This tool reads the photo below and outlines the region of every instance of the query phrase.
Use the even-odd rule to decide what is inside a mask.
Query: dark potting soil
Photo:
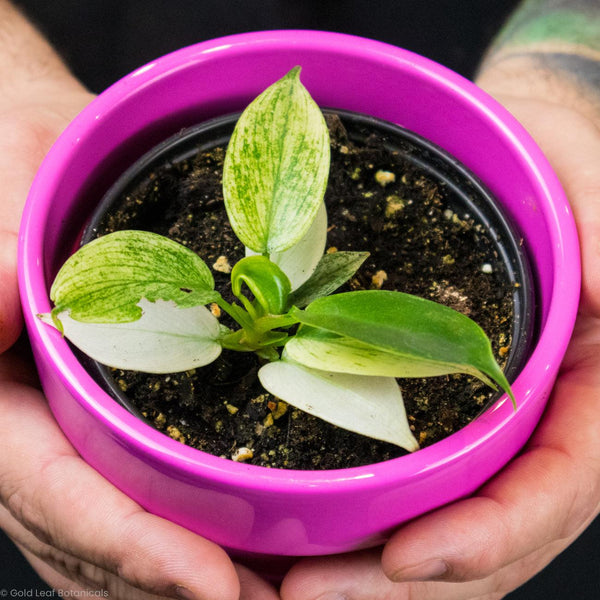
[[[513,309],[512,287],[487,232],[468,215],[458,214],[448,207],[449,190],[371,138],[360,147],[348,141],[339,119],[329,118],[332,135],[332,167],[326,198],[329,225],[326,251],[349,250],[370,251],[370,256],[353,279],[338,291],[362,289],[388,289],[412,293],[451,306],[477,321],[490,337],[497,360],[503,364],[510,347]],[[299,469],[331,469],[351,467],[390,459],[407,453],[400,448],[340,429],[287,405],[263,390],[256,376],[260,360],[253,354],[224,351],[215,363],[193,371],[160,376],[113,369],[115,380],[148,422],[176,440],[215,455],[264,466]],[[105,220],[103,233],[129,228],[146,229],[170,237],[196,251],[212,269],[217,289],[231,302],[229,270],[245,253],[227,221],[222,195],[221,174],[224,151],[223,147],[156,171],[133,187]],[[399,380],[410,424],[421,447],[433,444],[470,422],[490,400],[495,392],[474,378],[462,374],[441,377]],[[213,305],[212,312],[228,325],[227,318]]]

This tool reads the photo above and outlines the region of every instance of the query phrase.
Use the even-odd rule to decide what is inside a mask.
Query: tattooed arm
[[[282,600],[303,600],[319,598],[345,598],[355,600],[498,600],[534,575],[567,547],[600,512],[600,295],[600,0],[526,0],[512,16],[483,60],[477,82],[495,96],[526,126],[545,152],[564,185],[577,220],[582,250],[583,276],[582,302],[575,333],[542,421],[522,453],[472,497],[443,508],[403,526],[383,549],[324,560],[314,560],[299,564],[288,575],[282,586]]]
[[[490,49],[481,65],[477,83],[505,104],[529,130],[545,152],[557,172],[569,196],[579,226],[583,265],[583,294],[581,308],[585,315],[600,315],[600,273],[598,269],[600,249],[600,156],[598,152],[600,121],[600,0],[526,0],[509,20]]]
[[[480,68],[478,83],[498,95],[519,96],[539,99],[573,109],[594,121],[600,117],[600,0],[526,0],[508,21],[489,50]]]

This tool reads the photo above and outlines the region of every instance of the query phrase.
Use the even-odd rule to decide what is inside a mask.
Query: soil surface
[[[349,142],[340,122],[329,118],[332,135],[332,167],[326,199],[329,226],[327,253],[342,250],[370,251],[370,256],[353,279],[338,291],[379,288],[413,293],[448,305],[475,319],[490,337],[497,359],[503,365],[511,343],[513,290],[487,232],[470,217],[450,208],[452,191],[406,161],[400,154],[384,150],[375,138],[359,146]],[[215,363],[194,371],[160,376],[114,370],[115,381],[150,423],[176,440],[216,455],[268,467],[303,469],[331,469],[357,466],[401,456],[405,450],[340,429],[302,412],[273,397],[261,387],[256,376],[260,363],[254,355],[225,351]],[[229,270],[244,253],[227,220],[221,191],[222,147],[177,164],[170,164],[138,182],[107,217],[104,232],[132,228],[152,230],[176,240],[197,252],[213,270],[217,289],[231,302]],[[436,442],[470,422],[496,394],[477,380],[462,374],[441,377],[399,380],[411,426],[422,448]],[[230,326],[215,306],[212,311]]]

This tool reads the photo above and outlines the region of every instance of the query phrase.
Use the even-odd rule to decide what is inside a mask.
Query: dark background
[[[101,91],[116,79],[162,54],[193,43],[229,34],[256,30],[297,28],[329,30],[365,36],[404,47],[438,61],[467,76],[471,75],[482,52],[511,8],[517,4],[516,0],[362,0],[55,0],[12,0],[22,7],[55,44],[79,78],[95,92]]]
[[[23,0],[15,1],[49,38],[75,73],[91,91],[100,92],[117,79],[158,56],[186,45],[224,35],[254,30],[299,28],[329,30],[355,34],[394,44],[422,54],[455,70],[467,77],[472,77],[482,53],[509,13],[518,4],[515,0],[178,0]],[[569,598],[581,600],[597,600],[600,596],[600,520],[598,519],[575,544],[534,579],[509,596],[509,600],[527,600]],[[0,533],[0,588],[11,590],[48,590],[7,538]]]

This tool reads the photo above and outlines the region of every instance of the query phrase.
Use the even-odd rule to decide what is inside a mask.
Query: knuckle
[[[598,512],[600,504],[600,477],[597,476],[600,472],[600,465],[596,462],[591,464],[583,461],[577,467],[580,473],[577,479],[577,484],[571,494],[570,502],[564,513],[564,518],[558,534],[559,539],[564,540],[568,540],[578,536],[581,531]]]
[[[27,476],[17,476],[14,472],[4,478],[6,486],[2,494],[5,499],[5,505],[14,518],[42,542],[51,546],[60,547],[63,535],[61,529],[62,523],[54,513],[58,505],[63,506],[62,501],[65,495],[64,482],[62,474],[68,470],[64,464],[64,460],[71,460],[75,457],[66,456],[52,458],[35,469],[29,470]]]
[[[124,520],[125,526],[123,531],[122,538],[127,543],[122,544],[114,553],[112,557],[113,566],[110,570],[115,572],[119,579],[128,585],[156,595],[167,595],[175,589],[168,576],[170,558],[160,551],[160,545],[157,540],[153,540],[152,527],[147,527],[146,520],[146,513],[136,511]]]
[[[11,515],[40,541],[45,544],[51,544],[51,539],[47,532],[48,525],[42,512],[35,508],[31,500],[32,489],[28,489],[27,482],[16,482],[13,489],[5,492],[4,499],[4,503]]]

